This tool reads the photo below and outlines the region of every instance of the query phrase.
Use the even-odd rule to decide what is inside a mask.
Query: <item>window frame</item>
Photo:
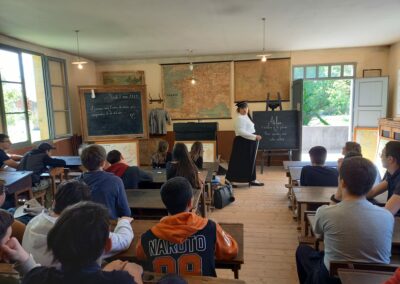
[[[356,72],[357,64],[354,62],[340,62],[338,63],[331,63],[311,64],[307,64],[293,65],[292,68],[292,80],[296,80],[300,79],[305,80],[328,80],[349,79],[355,79],[356,77]],[[316,67],[316,77],[314,78],[307,78],[306,75],[306,68],[309,67]],[[340,77],[332,77],[331,74],[331,70],[332,66],[336,66],[338,65],[342,66],[341,67]],[[347,65],[352,65],[353,67],[353,75],[351,76],[344,76],[344,66]],[[326,77],[319,77],[319,67],[323,67],[325,66],[329,67],[328,68],[328,76]],[[294,69],[302,66],[303,70],[303,77],[301,78],[294,78],[295,72],[294,74]]]
[[[4,103],[3,90],[2,86],[4,82],[9,83],[16,83],[21,84],[24,105],[25,109],[24,114],[28,140],[23,142],[13,143],[13,148],[20,148],[30,146],[34,143],[38,143],[55,139],[72,136],[71,108],[69,94],[68,83],[68,79],[65,59],[48,56],[41,53],[25,49],[2,44],[0,44],[0,49],[17,53],[19,62],[19,67],[21,82],[3,81],[0,73],[0,116],[3,133],[8,134],[12,140],[12,136],[8,133],[5,108]],[[32,54],[41,57],[45,96],[46,108],[48,119],[49,138],[50,139],[32,142],[31,134],[29,126],[29,118],[27,100],[26,88],[22,57],[22,53]],[[64,91],[64,95],[67,105],[67,110],[69,118],[66,122],[69,133],[59,136],[55,136],[55,123],[53,113],[51,82],[50,81],[50,75],[48,63],[49,60],[61,62],[64,73],[63,75],[65,83]]]

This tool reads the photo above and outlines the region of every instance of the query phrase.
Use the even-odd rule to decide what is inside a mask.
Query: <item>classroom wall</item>
[[[337,63],[348,62],[357,64],[357,77],[362,77],[362,69],[382,69],[383,75],[389,75],[388,68],[389,46],[380,46],[378,47],[370,47],[350,48],[332,49],[314,50],[274,53],[272,57],[291,57],[291,65],[319,64],[324,63]],[[147,91],[153,97],[158,97],[158,93],[162,95],[162,69],[159,63],[180,63],[189,61],[188,57],[179,58],[139,60],[117,61],[104,61],[96,63],[97,79],[97,84],[101,84],[101,72],[108,71],[144,70],[146,79]],[[254,55],[246,54],[240,55],[204,56],[191,57],[192,62],[201,62],[251,59],[255,59]],[[222,119],[217,121],[219,122],[219,130],[224,131],[233,130],[233,119]],[[265,110],[265,103],[250,103],[250,110]],[[234,100],[233,85],[232,81],[231,99],[232,103],[231,109],[232,117],[235,117],[236,108],[233,104]],[[286,102],[282,104],[284,109],[291,109],[290,102]],[[160,104],[148,104],[148,110],[156,107],[160,107]],[[172,131],[172,126],[169,126],[167,130]],[[212,120],[205,120],[208,122],[215,122]]]
[[[80,70],[75,66],[70,63],[75,59],[75,56],[67,53],[37,45],[22,41],[2,35],[0,35],[0,43],[3,44],[43,54],[48,56],[65,59],[66,63],[69,93],[71,114],[72,126],[73,133],[81,134],[79,103],[77,86],[82,85],[92,85],[96,84],[96,67],[93,61],[85,59],[89,64],[84,65],[84,69]]]
[[[400,102],[400,96],[397,96],[398,92],[400,92],[400,41],[390,46],[388,62],[389,66],[389,95],[390,93],[389,100],[389,117],[395,117],[400,118],[400,108],[397,114],[396,107]]]

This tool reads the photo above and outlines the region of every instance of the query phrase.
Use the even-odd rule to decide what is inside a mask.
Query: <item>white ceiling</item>
[[[381,45],[387,45],[400,40],[400,0],[166,0],[1,0],[0,11],[0,33],[22,40],[71,53],[76,53],[75,28],[80,30],[80,47],[82,56],[98,61],[122,59],[161,58],[188,55],[187,49],[193,49],[193,55],[209,55],[259,52],[262,48],[262,17],[267,17],[267,51],[283,51],[328,48]]]

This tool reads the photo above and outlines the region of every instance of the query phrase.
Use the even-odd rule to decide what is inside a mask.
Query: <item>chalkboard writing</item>
[[[142,108],[142,97],[140,92],[119,93],[105,92],[95,92],[95,98],[92,98],[91,90],[87,91],[85,89],[84,96],[86,109],[87,129],[88,136],[122,135],[137,134],[143,133]]]
[[[256,133],[262,136],[262,140],[260,141],[259,148],[261,150],[286,149],[299,149],[299,128],[298,111],[292,111],[257,111],[253,112],[253,118],[255,125]]]

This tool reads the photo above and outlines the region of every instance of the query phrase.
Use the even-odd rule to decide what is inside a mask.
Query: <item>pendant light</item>
[[[263,62],[263,63],[267,61],[267,58],[271,56],[271,54],[266,54],[265,48],[266,38],[266,18],[264,17],[262,18],[263,24],[263,45],[262,54],[258,55],[257,56],[257,57],[261,57],[261,62]]]
[[[193,50],[192,49],[188,49],[189,55],[189,59],[190,61],[189,65],[189,69],[191,72],[192,73],[191,82],[192,85],[195,85],[197,81],[196,80],[194,76],[194,67],[193,63],[191,59],[192,59]]]
[[[79,69],[83,69],[83,65],[88,63],[88,62],[81,59],[80,57],[79,40],[79,30],[75,30],[76,35],[77,49],[77,55],[76,53],[77,58],[76,60],[71,62],[72,64],[77,65],[78,70]]]

